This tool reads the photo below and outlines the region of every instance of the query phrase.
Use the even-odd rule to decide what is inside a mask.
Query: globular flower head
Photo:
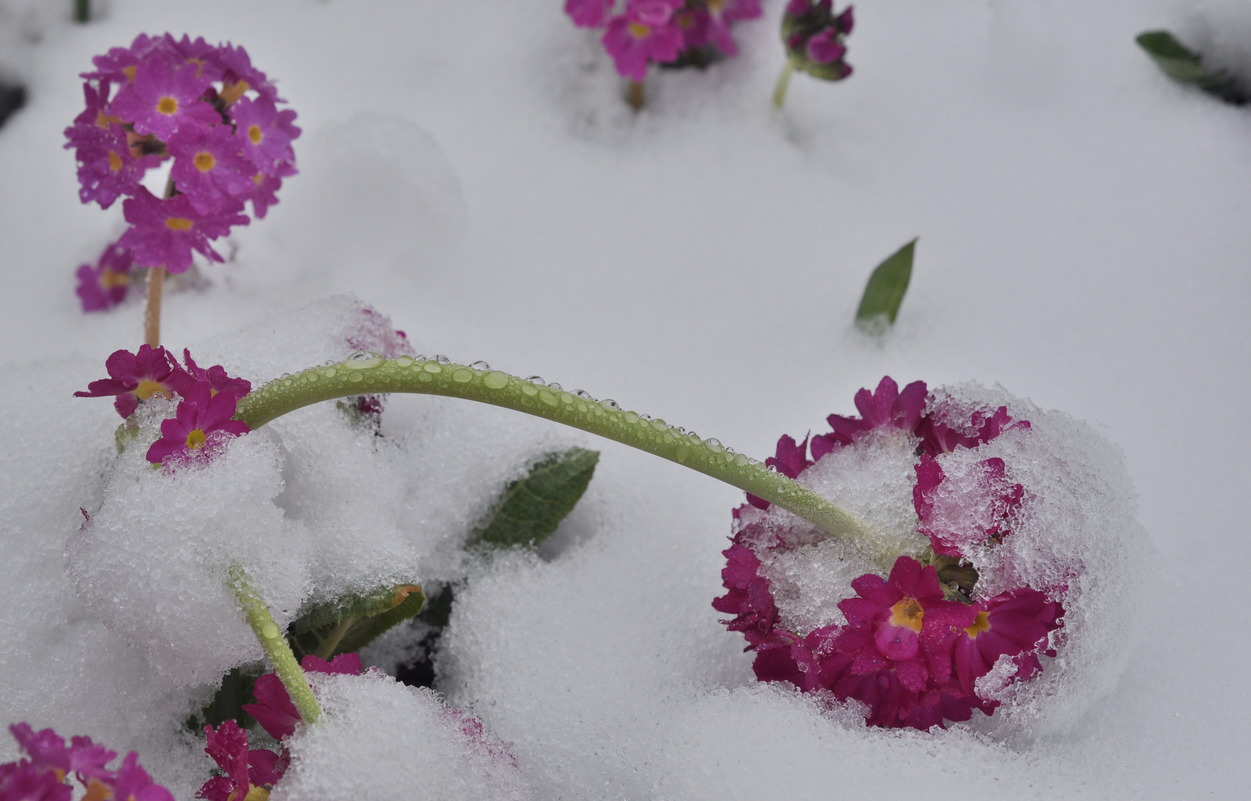
[[[824,80],[835,81],[844,79],[852,73],[852,68],[845,60],[847,49],[843,39],[855,28],[853,7],[849,6],[839,14],[834,14],[832,0],[790,0],[782,17],[781,34],[788,58],[794,68]]]
[[[978,571],[965,559],[994,549],[1011,531],[1025,498],[1025,486],[1013,480],[1010,460],[977,452],[1011,429],[1030,437],[1028,421],[1014,420],[1005,407],[955,403],[951,396],[932,397],[921,381],[901,388],[887,377],[874,390],[862,389],[856,396],[857,417],[830,415],[831,431],[800,440],[784,435],[768,465],[785,475],[805,481],[812,470],[812,486],[831,480],[830,465],[853,465],[857,469],[876,470],[873,453],[881,452],[882,475],[900,475],[901,461],[912,460],[910,492],[895,492],[892,504],[910,504],[916,530],[929,538],[932,550],[921,558],[899,555],[887,577],[868,572],[850,580],[851,598],[830,592],[830,574],[838,568],[820,560],[847,558],[837,549],[825,548],[826,539],[754,499],[735,512],[735,532],[722,575],[726,593],[712,602],[715,609],[728,615],[727,628],[744,634],[758,680],[790,683],[803,691],[866,705],[868,725],[925,729],[968,719],[978,710],[990,715],[997,705],[987,676],[993,671],[998,682],[1027,681],[1043,669],[1043,656],[1054,655],[1052,635],[1064,613],[1059,598],[1022,585],[988,598],[977,595]]]
[[[139,35],[129,48],[116,48],[94,59],[96,70],[82,74],[86,108],[64,132],[77,158],[81,200],[106,207],[125,197],[124,214],[132,228],[122,238],[122,244],[133,251],[140,266],[162,266],[175,273],[187,270],[195,251],[216,262],[223,259],[208,243],[249,220],[243,209],[249,201],[258,219],[275,203],[282,179],[295,173],[292,142],[300,133],[293,110],[277,107],[281,99],[265,74],[253,66],[246,51],[232,45],[209,45],[203,38]],[[166,199],[156,199],[142,184],[146,172],[170,157],[174,160]],[[103,300],[95,293],[83,302],[100,309]]]

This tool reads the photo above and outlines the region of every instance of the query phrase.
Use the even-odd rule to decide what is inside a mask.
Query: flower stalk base
[[[491,369],[409,357],[385,359],[375,354],[361,353],[344,362],[313,368],[283,377],[256,389],[239,401],[236,417],[255,429],[287,413],[317,402],[352,396],[402,392],[457,397],[512,409],[567,425],[640,449],[703,473],[778,505],[837,537],[847,539],[881,564],[889,566],[899,554],[877,544],[873,532],[849,513],[783,475],[720,444],[648,416],[619,408],[613,400],[597,400],[584,393],[576,394]]]
[[[776,110],[782,111],[788,91],[791,78],[795,70],[792,62],[787,60],[776,84],[772,99],[773,105]]]

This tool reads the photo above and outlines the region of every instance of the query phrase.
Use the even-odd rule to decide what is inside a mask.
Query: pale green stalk
[[[883,547],[870,529],[844,510],[787,477],[726,448],[714,439],[703,440],[661,420],[618,408],[612,400],[601,401],[486,368],[404,357],[388,360],[374,354],[357,354],[353,359],[288,375],[257,388],[239,401],[236,417],[255,429],[289,412],[322,401],[367,394],[418,393],[462,398],[513,409],[587,431],[661,457],[706,474],[766,500],[809,521],[831,534],[848,540],[888,568],[898,554]]]
[[[275,673],[283,684],[302,719],[310,724],[320,718],[321,710],[302,669],[289,645],[283,632],[275,622],[264,601],[256,590],[245,570],[240,565],[232,565],[228,571],[229,585],[242,607],[246,618],[259,642],[273,665]]]

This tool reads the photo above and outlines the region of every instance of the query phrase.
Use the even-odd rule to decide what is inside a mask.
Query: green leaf
[[[1236,105],[1244,105],[1251,99],[1233,76],[1224,70],[1209,70],[1203,67],[1201,56],[1183,45],[1168,31],[1150,31],[1139,35],[1136,40],[1142,48],[1169,77],[1181,83],[1192,85],[1229,103]]]
[[[592,478],[599,456],[598,452],[574,447],[567,451],[551,454],[534,465],[527,476],[509,485],[493,509],[470,538],[469,544],[482,543],[501,548],[519,545],[535,546],[551,535],[580,499]]]
[[[327,660],[341,653],[358,651],[390,628],[419,614],[425,601],[424,592],[414,583],[380,588],[370,593],[346,596],[329,603],[316,605],[303,613],[289,628],[293,650],[300,656],[313,654]]]
[[[856,314],[855,322],[857,327],[866,333],[877,335],[883,334],[896,320],[910,280],[916,242],[916,237],[880,264],[873,272],[867,284]]]

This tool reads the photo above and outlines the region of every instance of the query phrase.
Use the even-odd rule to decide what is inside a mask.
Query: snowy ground
[[[12,390],[4,395],[0,537],[0,723],[24,720],[141,752],[145,764],[184,799],[207,774],[207,761],[172,731],[189,697],[77,594],[64,555],[82,518],[104,500],[116,420],[108,402],[74,399],[114,349],[138,347],[142,334],[138,302],[95,316],[78,312],[72,274],[120,231],[121,210],[82,206],[61,132],[82,107],[80,72],[109,47],[164,30],[244,45],[299,113],[298,168],[271,214],[233,237],[234,262],[204,268],[207,286],[167,297],[163,340],[258,381],[334,358],[347,316],[329,296],[351,293],[390,317],[422,350],[587,389],[764,458],[782,432],[803,435],[880,378],[994,384],[1087,421],[1124,450],[1146,532],[1140,641],[1126,644],[1128,668],[1066,727],[1001,733],[882,733],[820,716],[803,698],[753,684],[749,658],[712,609],[736,491],[652,458],[508,413],[423,398],[393,398],[387,432],[402,446],[378,459],[362,457],[329,416],[315,410],[284,428],[287,494],[272,502],[261,478],[225,520],[184,494],[134,525],[194,534],[252,525],[284,508],[283,537],[330,526],[384,532],[401,560],[427,556],[471,522],[479,504],[537,453],[572,441],[604,452],[590,492],[559,534],[550,561],[515,558],[485,569],[434,560],[434,572],[479,571],[449,638],[443,689],[512,746],[535,798],[755,798],[783,787],[786,798],[1229,798],[1246,777],[1249,641],[1239,630],[1236,588],[1251,563],[1243,510],[1242,419],[1251,387],[1247,205],[1251,114],[1170,84],[1133,44],[1135,34],[1161,26],[1251,77],[1251,5],[1242,0],[859,1],[849,57],[857,74],[836,86],[796,76],[784,116],[767,104],[783,56],[774,31],[781,2],[766,3],[766,20],[739,26],[744,55],[702,73],[663,73],[650,83],[648,109],[632,115],[598,43],[570,26],[557,0],[483,3],[277,0],[273,3],[100,1],[101,20],[78,28],[48,2],[0,1],[0,76],[27,83],[30,103],[0,131],[0,261],[9,283],[0,297],[0,353]],[[902,243],[920,235],[912,286],[896,329],[882,342],[862,338],[849,324],[868,271]],[[177,610],[182,593],[159,576],[127,573],[124,559],[112,576],[119,594]],[[237,458],[276,461],[261,445]],[[444,798],[481,793],[448,785]],[[17,751],[0,737],[0,762]]]

